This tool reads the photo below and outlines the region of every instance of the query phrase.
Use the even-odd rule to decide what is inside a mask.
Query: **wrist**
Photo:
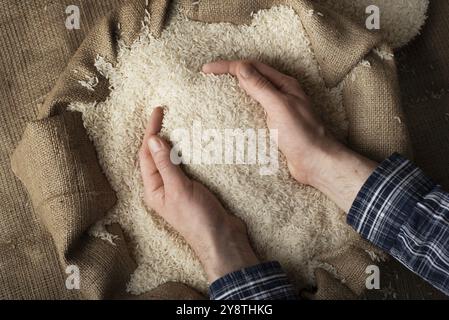
[[[310,178],[310,185],[321,191],[334,201],[343,211],[348,212],[358,193],[368,178],[376,168],[378,164],[351,150],[342,144],[337,143],[324,150],[320,160],[319,165]]]
[[[333,141],[325,144],[320,148],[315,151],[316,155],[313,160],[314,165],[308,174],[308,179],[309,185],[319,190],[321,190],[331,182],[330,180],[334,177],[336,169],[343,163],[348,162],[348,159],[352,157],[352,151],[338,141]]]
[[[207,242],[207,248],[203,248],[199,257],[210,283],[232,272],[240,270],[260,263],[250,244],[246,231],[242,233],[242,230],[227,227],[220,230],[214,235],[204,238]]]
[[[216,248],[209,257],[208,261],[202,262],[204,268],[209,282],[212,283],[218,279],[230,273],[259,264],[260,262],[250,246],[240,245],[236,246],[227,242],[226,248]]]

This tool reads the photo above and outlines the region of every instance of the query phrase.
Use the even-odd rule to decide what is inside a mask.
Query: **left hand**
[[[153,209],[177,231],[184,238],[194,251],[200,260],[211,282],[229,273],[259,263],[249,243],[246,227],[240,219],[226,212],[216,197],[199,182],[189,179],[184,173],[179,166],[173,164],[170,159],[170,147],[167,142],[157,136],[162,126],[163,112],[161,107],[154,109],[148,125],[139,154],[140,167],[144,185],[144,199],[146,204]]]

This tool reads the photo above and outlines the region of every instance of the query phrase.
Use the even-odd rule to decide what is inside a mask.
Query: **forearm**
[[[449,296],[449,194],[445,192],[412,163],[396,154],[383,162],[369,178],[360,191],[348,215],[348,222],[365,238],[389,253],[408,268],[416,273]]]
[[[445,293],[449,295],[449,194],[442,191],[440,187],[436,185],[418,168],[409,161],[398,155],[394,155],[379,165],[350,151],[344,150],[340,153],[330,153],[327,165],[314,179],[314,186],[330,197],[344,210],[348,213],[347,221],[364,238],[387,252],[411,270]]]

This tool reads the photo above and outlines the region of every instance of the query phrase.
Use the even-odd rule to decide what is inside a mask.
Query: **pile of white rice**
[[[164,122],[163,135],[168,138],[174,129],[192,127],[193,122],[200,121],[206,129],[265,128],[265,117],[262,108],[242,91],[233,77],[206,75],[200,71],[203,64],[218,59],[254,59],[262,61],[296,77],[311,97],[317,110],[327,125],[340,139],[344,139],[348,129],[340,88],[326,89],[308,39],[298,17],[291,8],[280,6],[256,13],[250,26],[237,26],[225,23],[209,24],[191,21],[179,14],[173,14],[161,37],[156,39],[144,28],[140,37],[130,48],[121,45],[118,64],[114,67],[98,56],[96,63],[99,73],[109,79],[112,92],[106,101],[94,104],[74,103],[70,110],[82,112],[85,127],[97,150],[100,163],[118,198],[117,204],[102,223],[119,222],[132,241],[131,246],[138,266],[129,284],[129,291],[136,294],[144,292],[168,281],[181,281],[204,292],[208,286],[200,264],[185,242],[178,236],[154,213],[147,210],[142,200],[142,186],[139,168],[136,160],[146,123],[153,108],[166,105],[167,111]],[[314,189],[300,185],[289,176],[285,163],[281,158],[279,173],[261,177],[258,165],[187,165],[183,168],[192,177],[202,182],[216,194],[228,209],[246,222],[256,251],[264,259],[280,261],[296,284],[302,286],[313,282],[313,268],[320,264],[319,255],[334,251],[358,236],[345,224],[345,217],[330,200]],[[104,236],[99,223],[92,232]]]

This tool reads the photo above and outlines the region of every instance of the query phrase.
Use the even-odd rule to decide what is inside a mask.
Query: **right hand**
[[[300,86],[297,80],[289,76],[285,75],[265,64],[253,61],[218,61],[203,65],[203,72],[217,74],[229,73],[237,77],[240,86],[263,107],[267,115],[267,124],[269,128],[278,130],[278,141],[280,150],[286,158],[289,170],[292,175],[298,182],[309,185],[313,185],[313,178],[319,174],[328,155],[332,150],[342,148],[342,145],[328,134],[321,120],[313,111],[310,100]]]

